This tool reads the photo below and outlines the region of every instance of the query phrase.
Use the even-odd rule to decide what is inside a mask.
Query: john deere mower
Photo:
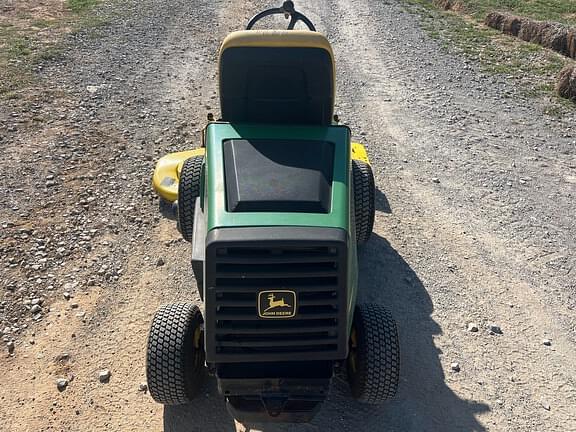
[[[196,304],[184,302],[162,306],[152,320],[147,349],[147,377],[150,394],[159,404],[174,405],[191,403],[202,388],[206,376],[213,376],[232,416],[242,422],[310,422],[328,395],[332,380],[338,375],[348,381],[353,397],[364,403],[379,404],[395,395],[399,377],[399,345],[396,325],[388,311],[380,304],[357,304],[358,278],[357,247],[370,239],[374,221],[374,178],[364,146],[351,141],[351,131],[334,117],[335,65],[331,45],[306,16],[296,11],[292,1],[286,1],[280,8],[263,11],[250,21],[245,31],[232,32],[223,42],[219,54],[220,121],[210,116],[199,149],[166,155],[157,162],[152,184],[160,199],[162,213],[175,218],[183,238],[192,244],[192,268],[203,305],[203,314]],[[290,19],[288,30],[253,30],[255,22],[275,13]],[[294,30],[300,20],[309,30]]]

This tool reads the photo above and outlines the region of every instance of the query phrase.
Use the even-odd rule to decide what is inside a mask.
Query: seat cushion
[[[329,42],[319,33],[307,31],[250,31],[235,32],[225,39],[220,52],[220,98],[223,121],[243,123],[309,124],[328,125],[332,122],[335,90],[333,54]]]

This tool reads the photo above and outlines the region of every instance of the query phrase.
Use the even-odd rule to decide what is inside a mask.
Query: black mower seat
[[[222,120],[234,123],[257,123],[330,125],[333,117],[335,90],[335,73],[333,52],[327,39],[319,33],[310,31],[282,30],[249,30],[231,33],[223,42],[220,52],[220,97]]]

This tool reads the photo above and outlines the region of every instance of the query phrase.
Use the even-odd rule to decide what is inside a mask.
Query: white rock
[[[106,369],[102,370],[101,370],[98,375],[99,380],[101,383],[105,383],[109,381],[111,374],[110,370]]]
[[[58,378],[56,381],[56,383],[58,390],[62,392],[63,391],[66,389],[69,383],[69,382],[67,379],[63,378]]]

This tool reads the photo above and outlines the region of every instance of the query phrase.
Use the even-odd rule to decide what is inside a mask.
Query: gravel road
[[[262,431],[576,431],[576,203],[576,118],[558,119],[544,115],[540,101],[525,98],[516,83],[505,77],[483,75],[478,65],[448,52],[421,30],[418,17],[407,12],[401,1],[336,0],[296,2],[334,45],[338,68],[338,113],[353,129],[356,139],[367,144],[377,178],[377,217],[374,237],[361,252],[361,299],[386,304],[400,324],[403,370],[398,398],[382,408],[366,407],[351,400],[344,383],[336,382],[329,401],[310,426],[255,426]],[[4,353],[0,359],[0,429],[8,431],[235,431],[213,383],[193,406],[163,409],[138,387],[145,381],[144,354],[149,322],[159,304],[179,299],[199,301],[189,267],[189,251],[171,222],[160,219],[149,183],[155,160],[166,152],[196,147],[208,112],[218,113],[215,60],[219,43],[229,31],[240,29],[254,12],[278,2],[217,0],[130,0],[100,9],[111,23],[101,29],[71,36],[64,57],[38,69],[40,80],[33,96],[0,104],[0,163],[5,174],[0,181],[0,255],[2,259],[0,320]],[[99,372],[108,369],[110,381],[100,383]],[[55,381],[66,378],[68,387],[59,392]]]

